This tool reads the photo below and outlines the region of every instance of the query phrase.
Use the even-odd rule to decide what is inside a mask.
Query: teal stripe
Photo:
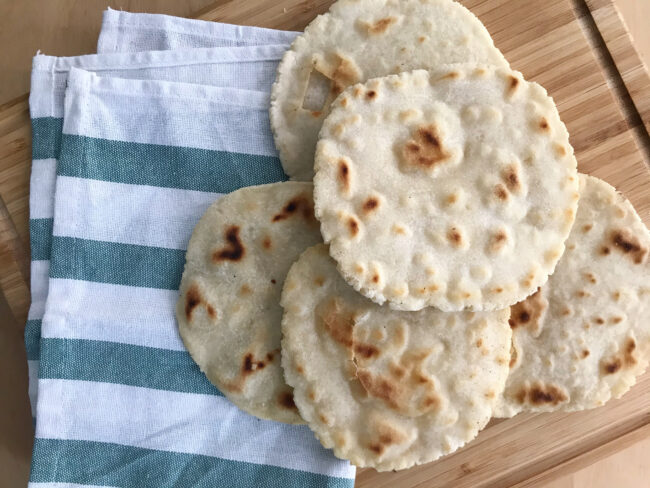
[[[223,396],[218,389],[210,383],[186,351],[178,351],[111,342],[80,339],[43,338],[41,342],[41,354],[39,372],[39,378],[91,381],[120,384],[162,390]]]
[[[40,218],[38,219],[30,219],[29,224],[31,252],[31,260],[50,260],[52,238],[53,220],[52,218]]]
[[[32,159],[39,159],[58,158],[60,153],[63,122],[63,118],[45,117],[35,118],[31,120],[32,130]]]
[[[65,134],[63,138],[63,148],[57,169],[58,175],[131,184],[223,193],[231,192],[242,187],[287,180],[277,157],[255,155],[191,148],[108,140]]]
[[[34,444],[30,482],[54,482],[146,488],[184,487],[265,488],[352,488],[355,480],[327,476],[273,466],[234,461],[202,455],[162,451],[93,441],[46,439],[36,438]]]
[[[89,240],[69,237],[54,236],[52,244],[52,257],[50,267],[50,278],[62,278],[121,285],[176,290],[179,286],[185,259],[185,251],[172,249]]]
[[[38,320],[27,320],[24,335],[26,351],[28,360],[37,360],[40,356],[40,348],[41,328],[42,322],[39,318]]]

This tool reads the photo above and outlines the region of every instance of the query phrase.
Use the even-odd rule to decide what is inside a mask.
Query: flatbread
[[[354,291],[340,276],[324,244],[307,249],[289,271],[282,294],[283,318],[282,364],[288,384],[294,387],[294,397],[301,414],[324,446],[333,449],[335,455],[361,467],[371,466],[380,471],[405,468],[434,460],[457,449],[475,437],[491,418],[493,404],[503,388],[508,369],[510,340],[509,311],[442,313],[431,308],[418,312],[398,312],[371,302]]]
[[[459,3],[451,0],[340,0],[331,6],[329,12],[316,18],[294,42],[281,62],[271,96],[270,120],[284,170],[294,180],[312,181],[313,173],[313,160],[318,134],[331,102],[348,85],[381,76],[420,68],[427,69],[450,63],[479,62],[507,67],[508,63],[494,44],[487,30],[473,14]]]
[[[416,310],[432,305],[444,311],[500,309],[515,304],[544,284],[564,251],[564,244],[573,223],[578,199],[577,165],[566,129],[552,100],[541,86],[524,81],[519,72],[485,66],[455,65],[436,72],[417,71],[380,78],[350,87],[343,93],[323,125],[316,153],[314,188],[316,216],[320,221],[322,235],[347,282],[367,297],[380,304],[388,301],[393,309]]]
[[[602,405],[611,398],[618,398],[628,390],[647,366],[650,343],[650,234],[629,202],[606,183],[594,177],[581,175],[582,184],[581,197],[575,224],[567,243],[567,249],[548,282],[538,293],[512,308],[513,346],[512,369],[496,415],[508,418],[521,411],[584,410]]]
[[[180,334],[189,352],[211,382],[238,407],[257,417],[291,423],[303,423],[293,402],[292,390],[284,381],[280,363],[281,320],[282,312],[279,302],[284,279],[289,268],[304,249],[321,241],[318,225],[313,216],[312,185],[308,183],[284,182],[241,189],[222,197],[207,210],[195,228],[189,244],[176,312]]]

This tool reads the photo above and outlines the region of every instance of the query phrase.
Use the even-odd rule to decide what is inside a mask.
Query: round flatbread
[[[342,90],[349,85],[372,78],[415,69],[428,69],[449,63],[478,62],[506,67],[507,63],[481,22],[466,8],[452,0],[340,0],[331,6],[329,12],[316,18],[294,42],[281,61],[271,96],[270,120],[284,170],[292,179],[310,181],[313,176],[313,160],[318,134],[331,103]]]
[[[388,300],[392,309],[418,310],[431,305],[444,311],[501,309],[524,299],[546,281],[564,251],[564,242],[573,224],[578,197],[577,164],[565,129],[553,101],[539,84],[525,82],[519,72],[483,66],[456,65],[437,72],[417,71],[376,79],[349,88],[340,96],[322,128],[315,161],[314,199],[323,237],[344,278],[358,291],[380,304]]]
[[[521,411],[583,410],[600,406],[611,398],[618,398],[628,390],[647,366],[650,347],[650,234],[629,202],[606,183],[594,177],[581,175],[581,196],[575,224],[567,242],[567,249],[547,284],[527,300],[512,307],[511,325],[513,329],[513,343],[510,374],[496,414],[501,417],[510,417]]]
[[[292,267],[286,279],[281,302],[285,311],[282,323],[282,363],[288,384],[294,387],[294,397],[301,414],[324,446],[333,449],[335,455],[361,467],[370,466],[380,471],[405,468],[434,460],[457,449],[475,437],[490,419],[493,406],[503,387],[508,370],[510,340],[509,311],[443,313],[430,308],[417,312],[398,312],[376,304],[356,293],[340,276],[324,244],[308,249]]]
[[[222,197],[207,210],[195,228],[189,243],[176,311],[180,334],[190,354],[211,382],[238,407],[258,417],[290,423],[303,423],[293,402],[292,389],[285,383],[280,363],[281,320],[282,312],[279,302],[284,279],[291,265],[306,248],[321,241],[318,224],[313,215],[312,187],[310,183],[284,182],[241,189]]]

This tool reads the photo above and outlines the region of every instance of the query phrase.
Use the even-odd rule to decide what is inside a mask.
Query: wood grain
[[[563,119],[569,129],[581,171],[599,176],[615,186],[630,198],[646,223],[650,224],[650,182],[644,138],[648,137],[647,127],[648,77],[631,45],[624,27],[610,0],[467,0],[462,2],[481,18],[514,68],[520,70],[527,79],[542,83],[555,99]],[[597,410],[572,414],[520,415],[507,421],[493,422],[466,448],[437,462],[398,473],[377,473],[371,469],[358,470],[357,487],[476,487],[539,486],[626,447],[650,434],[650,374],[646,374],[624,398]],[[12,313],[21,328],[27,308],[28,205],[29,147],[30,138],[26,97],[0,107],[0,283]],[[301,30],[317,13],[325,11],[331,2],[323,0],[253,0],[245,2],[222,1],[199,14],[203,19],[287,29]]]

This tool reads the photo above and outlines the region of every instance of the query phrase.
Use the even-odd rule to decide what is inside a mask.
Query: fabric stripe
[[[57,219],[54,231],[56,235],[112,242],[179,249],[186,249],[193,228],[205,211],[221,194],[117,183],[60,176],[57,182],[57,212],[61,215],[74,215],[76,218]],[[92,207],[88,208],[88,202],[92,202]]]
[[[37,439],[34,446],[31,477],[30,482],[52,481],[57,482],[75,482],[126,487],[135,486],[142,488],[186,487],[271,488],[296,488],[300,487],[321,488],[352,488],[353,480],[331,477],[272,466],[262,466],[246,462],[232,461],[206,456],[160,451],[100,442],[73,440]],[[50,461],[57,458],[57,462]]]
[[[175,315],[175,305],[179,293],[175,290],[165,290],[150,288],[139,288],[128,286],[53,278],[50,282],[49,300],[59,305],[48,312],[48,322],[43,337],[56,338],[84,339],[110,341],[156,348],[184,351],[185,349],[178,332]]]
[[[40,354],[40,347],[41,329],[42,321],[38,319],[27,320],[25,328],[25,342],[27,357],[28,360],[38,359]]]
[[[50,260],[40,260],[38,261],[31,261],[31,274],[31,296],[32,302],[29,310],[28,319],[40,319],[44,316],[46,300],[48,293],[48,278],[50,266]]]
[[[144,185],[219,193],[227,193],[242,187],[287,180],[277,157],[192,148],[117,141],[65,134],[62,141],[66,148],[59,162],[58,175],[140,185]],[[78,156],[84,154],[84,164],[79,164]]]
[[[185,261],[185,251],[181,250],[126,244],[111,243],[77,238],[53,236],[52,259],[50,271],[50,278],[62,278],[130,286],[147,287],[174,290],[178,289]]]
[[[65,339],[43,338],[41,342],[41,365],[38,376],[42,379],[60,379],[103,382],[163,390],[213,395],[223,395],[207,379],[186,351],[176,351],[110,342],[76,339]]]
[[[38,390],[38,374],[40,363],[38,360],[27,360],[28,372],[28,395],[30,400],[30,404],[32,415],[32,417],[35,417],[36,413]]]
[[[54,199],[56,179],[56,169],[57,161],[53,158],[46,159],[33,159],[30,180],[30,189],[29,212],[31,219],[52,218],[54,214]]]
[[[54,482],[48,483],[38,483],[30,482],[27,488],[118,488],[105,485],[92,485],[72,483],[67,482],[65,483]]]
[[[57,158],[60,153],[63,122],[63,118],[47,117],[38,117],[31,120],[32,130],[32,159],[40,159]]]
[[[41,399],[38,406],[37,437],[44,438],[74,440],[90,440],[143,448],[209,456],[261,465],[265,464],[340,477],[353,477],[354,469],[346,462],[334,459],[330,451],[323,448],[308,427],[282,424],[258,419],[241,411],[225,398],[220,396],[167,391],[106,383],[48,379],[41,379],[39,383]]]
[[[50,258],[53,223],[53,218],[41,218],[39,219],[30,219],[29,224],[31,251],[31,259],[35,261],[38,260],[47,260]]]

